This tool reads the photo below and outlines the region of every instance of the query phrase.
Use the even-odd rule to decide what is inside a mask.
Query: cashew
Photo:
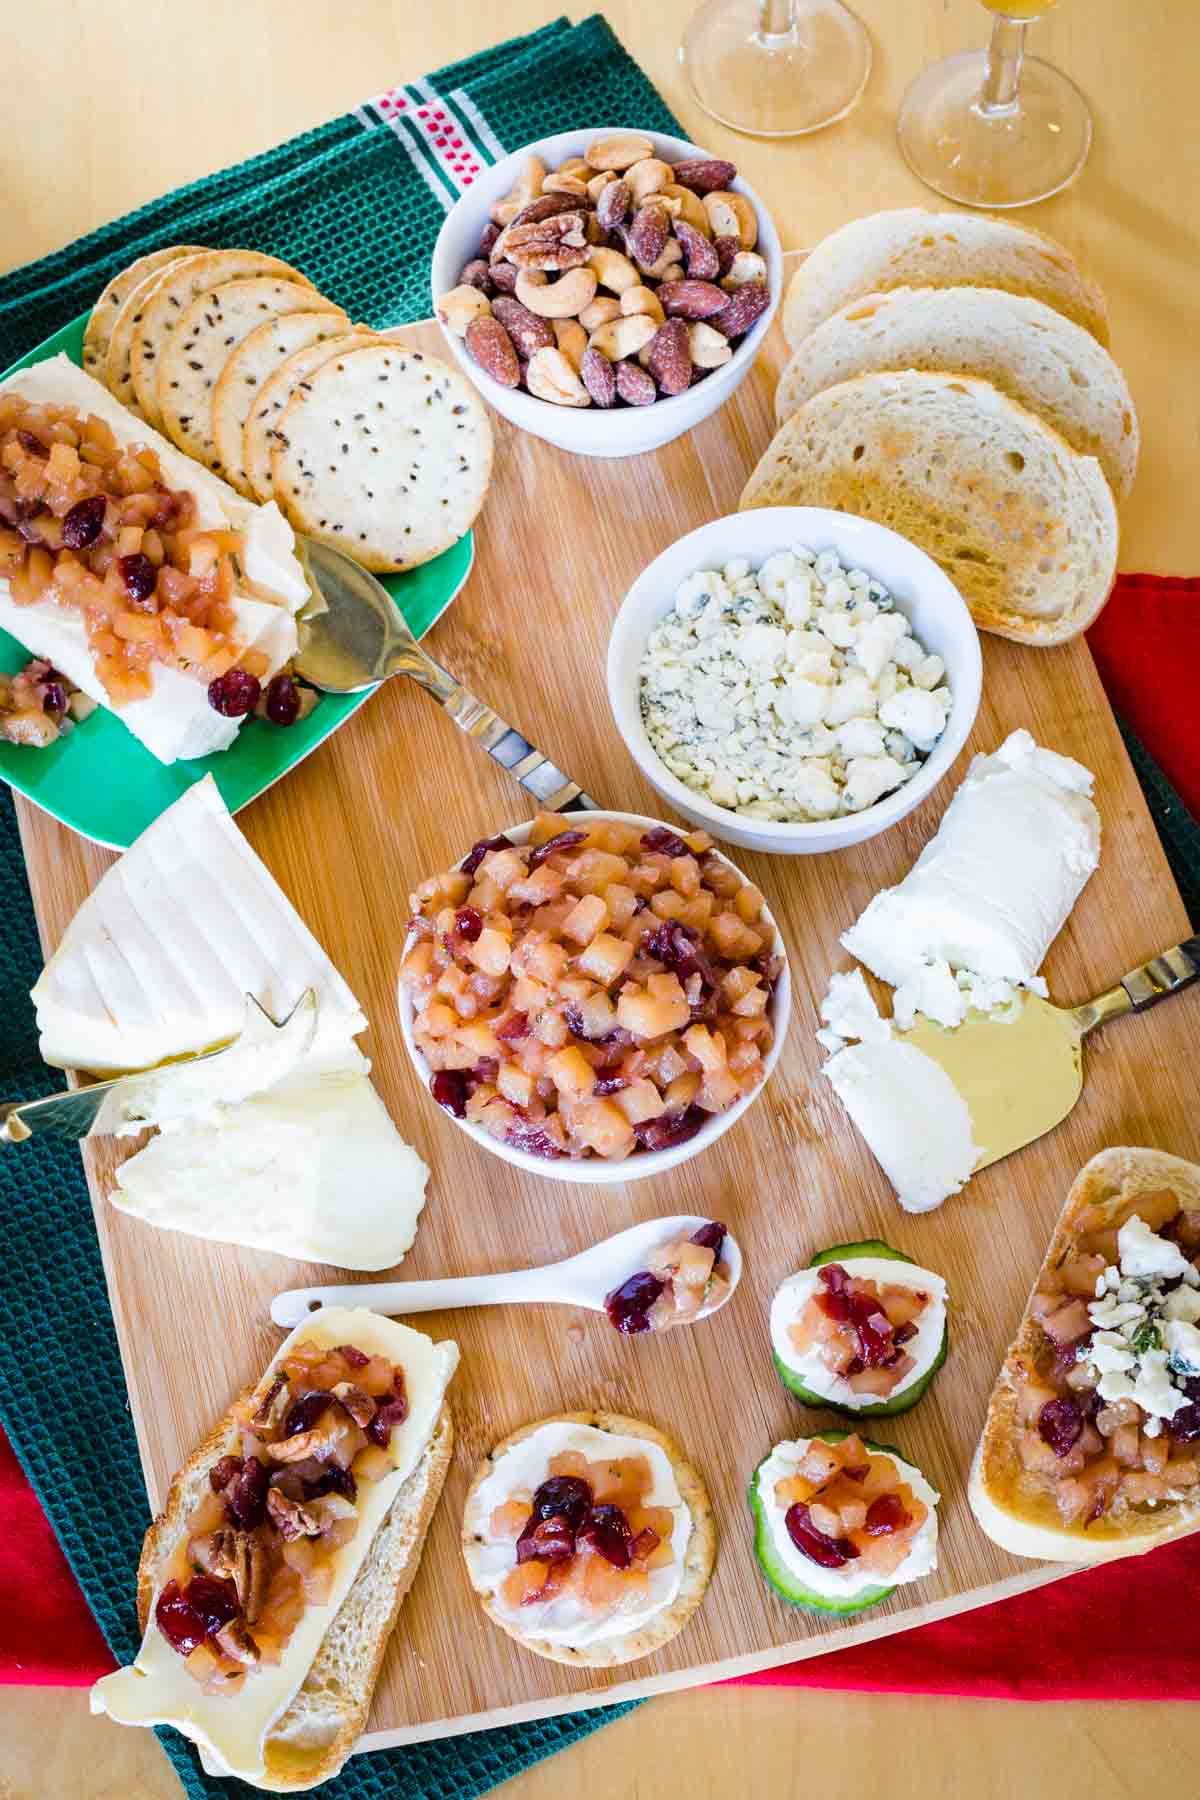
[[[732,290],[748,281],[766,281],[767,271],[765,259],[759,254],[749,251],[739,251],[735,256],[729,270],[720,283],[721,287],[727,290]]]
[[[651,289],[640,285],[626,290],[620,297],[620,313],[625,316],[644,315],[653,318],[659,325],[665,321],[665,313],[656,293]]]
[[[539,271],[520,270],[516,284],[516,298],[532,312],[547,319],[576,317],[594,299],[597,283],[595,272],[586,266],[579,266],[565,272],[551,285]]]
[[[604,246],[607,234],[594,209],[585,213],[584,224],[585,240],[587,244],[594,246]]]
[[[616,178],[614,172],[606,170],[595,175],[586,183],[588,196],[593,205],[597,202],[602,188]]]
[[[531,395],[558,405],[577,407],[585,407],[591,404],[590,396],[573,367],[561,350],[545,347],[536,351],[527,366],[525,373],[526,386]]]
[[[582,310],[579,316],[580,322],[588,332],[594,331],[600,326],[621,315],[620,301],[609,296],[599,296],[588,306]]]
[[[653,144],[648,138],[638,135],[627,134],[593,140],[584,153],[587,162],[595,170],[623,171],[636,163],[653,157]]]
[[[658,326],[654,319],[645,315],[634,315],[617,318],[601,326],[591,334],[588,344],[613,362],[635,355],[647,345],[657,332]]]
[[[718,367],[731,359],[733,353],[730,344],[718,330],[702,321],[695,321],[688,325],[689,347],[693,364],[698,368],[709,369]]]
[[[588,346],[588,335],[581,323],[575,319],[561,319],[555,318],[551,322],[558,348],[577,372],[580,368],[583,355]]]
[[[653,264],[645,265],[638,265],[642,275],[661,281],[674,266],[682,262],[682,248],[677,239],[669,237],[661,254]]]
[[[542,189],[543,193],[554,192],[562,192],[581,199],[585,198],[587,192],[585,183],[575,174],[565,173],[560,170],[546,177]]]
[[[491,215],[493,221],[503,226],[509,224],[519,211],[540,194],[547,171],[545,166],[537,156],[531,156],[527,161],[515,186],[505,198],[492,206]]]
[[[624,177],[628,184],[636,207],[653,194],[657,194],[665,187],[673,183],[674,171],[669,165],[657,158],[651,156],[631,166],[626,172]]]
[[[473,320],[491,314],[490,300],[478,289],[465,283],[450,290],[437,302],[436,310],[439,320],[457,336],[464,338],[468,327]]]
[[[743,195],[734,192],[718,191],[703,196],[703,203],[711,233],[715,237],[728,236],[737,237],[742,250],[752,250],[756,244],[758,231],[756,214],[748,199]]]
[[[586,182],[592,173],[591,167],[583,156],[574,156],[566,159],[555,172],[558,176],[574,176]]]
[[[678,216],[682,217],[686,222],[709,237],[713,235],[712,228],[700,197],[691,190],[672,183],[661,191],[660,200],[678,202]]]
[[[596,275],[599,285],[619,294],[636,285],[640,285],[640,278],[634,263],[620,252],[604,246],[597,246],[592,249],[589,259],[589,265]]]

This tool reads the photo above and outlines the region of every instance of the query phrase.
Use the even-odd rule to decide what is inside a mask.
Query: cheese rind
[[[252,1782],[265,1772],[264,1742],[272,1726],[287,1709],[308,1672],[326,1633],[370,1550],[373,1538],[405,1481],[413,1473],[434,1432],[460,1352],[452,1340],[435,1344],[423,1334],[364,1309],[325,1309],[291,1333],[272,1361],[271,1371],[285,1358],[294,1342],[308,1338],[329,1347],[349,1342],[369,1354],[384,1354],[404,1368],[409,1407],[407,1418],[393,1431],[390,1448],[394,1472],[359,1487],[359,1527],[351,1541],[333,1554],[333,1590],[328,1604],[307,1606],[277,1666],[262,1666],[250,1675],[237,1696],[207,1695],[186,1669],[185,1661],[164,1639],[154,1620],[155,1591],[142,1644],[134,1663],[102,1679],[91,1689],[90,1709],[127,1725],[173,1725],[232,1773]],[[231,1448],[240,1436],[231,1423],[227,1441]],[[264,1392],[270,1375],[269,1369],[258,1386]]]

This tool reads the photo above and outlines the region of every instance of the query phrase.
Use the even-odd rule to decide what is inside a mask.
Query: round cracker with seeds
[[[296,269],[276,257],[250,250],[237,249],[200,252],[164,269],[156,278],[133,333],[130,364],[136,403],[147,420],[158,430],[163,423],[156,396],[157,363],[183,311],[205,290],[238,279],[260,276],[274,276],[312,290],[312,284]]]
[[[275,429],[287,406],[314,371],[336,354],[376,342],[377,334],[365,326],[310,345],[289,355],[274,374],[267,378],[254,396],[251,411],[244,427],[241,464],[251,497],[264,504],[273,498],[270,457],[277,443]]]
[[[520,1428],[498,1444],[477,1470],[467,1495],[462,1540],[469,1576],[485,1613],[510,1636],[527,1649],[546,1658],[577,1667],[610,1667],[636,1660],[655,1652],[678,1634],[701,1603],[710,1579],[716,1555],[716,1527],[712,1505],[702,1480],[674,1441],[651,1425],[625,1416],[597,1410],[558,1414]],[[496,1607],[488,1580],[482,1570],[478,1550],[481,1539],[470,1525],[476,1493],[504,1454],[548,1424],[580,1424],[605,1433],[641,1439],[657,1446],[668,1458],[681,1497],[691,1516],[692,1529],[684,1551],[680,1585],[674,1599],[653,1617],[621,1635],[576,1648],[519,1631]]]
[[[94,304],[85,331],[82,348],[82,365],[86,373],[101,381],[106,381],[106,363],[114,326],[123,306],[136,287],[152,274],[160,272],[166,264],[203,251],[202,246],[169,246],[143,255],[111,279]]]
[[[262,385],[298,350],[328,342],[348,331],[349,321],[341,311],[300,310],[277,314],[254,328],[227,359],[214,387],[211,400],[212,433],[218,470],[241,494],[252,497],[243,463],[244,429]]]
[[[312,310],[314,298],[325,308],[330,305],[308,288],[270,275],[238,279],[202,291],[182,313],[159,358],[155,392],[166,433],[181,450],[214,470],[219,467],[213,424],[213,394],[227,362],[253,330],[276,316]]]
[[[144,416],[138,401],[132,378],[132,358],[134,333],[143,316],[145,306],[159,279],[186,258],[187,252],[182,250],[179,255],[157,269],[149,271],[129,292],[112,324],[101,379],[121,404],[140,416]]]
[[[280,416],[271,462],[273,496],[297,530],[344,550],[372,572],[400,572],[436,557],[469,530],[485,498],[493,459],[492,426],[472,384],[442,359],[383,340],[330,358],[310,375]]]

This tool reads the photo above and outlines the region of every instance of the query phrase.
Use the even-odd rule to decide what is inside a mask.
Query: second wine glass
[[[689,22],[678,53],[698,102],[712,117],[738,131],[758,136],[788,136],[813,132],[845,116],[859,100],[871,68],[871,41],[863,25],[840,0],[706,0]]]

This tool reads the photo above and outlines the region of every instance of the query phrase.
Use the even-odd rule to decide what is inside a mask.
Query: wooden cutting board
[[[1200,1063],[1200,991],[1089,1039],[1087,1090],[1072,1116],[1047,1138],[982,1174],[937,1213],[908,1218],[821,1076],[813,1029],[831,968],[848,965],[836,939],[878,888],[901,877],[932,832],[970,756],[1020,726],[1094,769],[1105,837],[1101,863],[1046,963],[1053,999],[1076,1004],[1188,932],[1188,921],[1084,642],[1042,651],[984,638],[984,701],[967,751],[931,800],[883,837],[832,856],[738,858],[764,891],[784,934],[796,994],[791,1029],[775,1078],[738,1126],[697,1160],[652,1182],[586,1189],[528,1177],[477,1149],[423,1093],[400,1040],[394,992],[410,886],[460,857],[474,840],[530,815],[525,796],[414,687],[394,681],[238,822],[367,1008],[375,1079],[397,1123],[433,1169],[421,1230],[402,1273],[417,1278],[517,1267],[571,1255],[601,1236],[649,1217],[692,1211],[727,1220],[744,1248],[747,1271],[735,1300],[709,1325],[622,1340],[600,1315],[528,1308],[427,1316],[414,1322],[463,1349],[451,1396],[459,1440],[447,1488],[385,1663],[363,1749],[415,1741],[707,1682],[908,1628],[1052,1580],[1068,1571],[1003,1555],[975,1527],[964,1489],[989,1390],[1075,1169],[1106,1144],[1145,1144],[1200,1159],[1193,1072]],[[735,507],[747,473],[771,435],[773,387],[785,348],[778,333],[733,401],[689,437],[636,461],[590,461],[565,455],[497,420],[496,480],[477,531],[477,563],[463,594],[429,638],[433,652],[604,804],[657,817],[665,810],[625,753],[605,701],[604,660],[610,623],[631,580],[671,540]],[[953,1304],[950,1360],[928,1399],[879,1434],[924,1469],[942,1493],[940,1570],[852,1623],[786,1607],[766,1585],[754,1561],[745,1486],[772,1443],[834,1422],[795,1403],[772,1373],[766,1314],[774,1288],[822,1246],[878,1235],[948,1277]],[[462,1503],[476,1463],[496,1441],[527,1420],[590,1405],[649,1419],[674,1435],[705,1475],[722,1534],[713,1582],[694,1621],[658,1655],[614,1672],[575,1671],[527,1654],[483,1617],[470,1591],[458,1543]],[[175,1469],[277,1346],[267,1302],[279,1289],[336,1278],[337,1271],[155,1230],[109,1209],[104,1198],[118,1154],[110,1143],[84,1155],[147,1485],[156,1508]],[[19,802],[31,883],[47,954],[111,858]],[[433,325],[413,328],[414,342],[438,350]]]

